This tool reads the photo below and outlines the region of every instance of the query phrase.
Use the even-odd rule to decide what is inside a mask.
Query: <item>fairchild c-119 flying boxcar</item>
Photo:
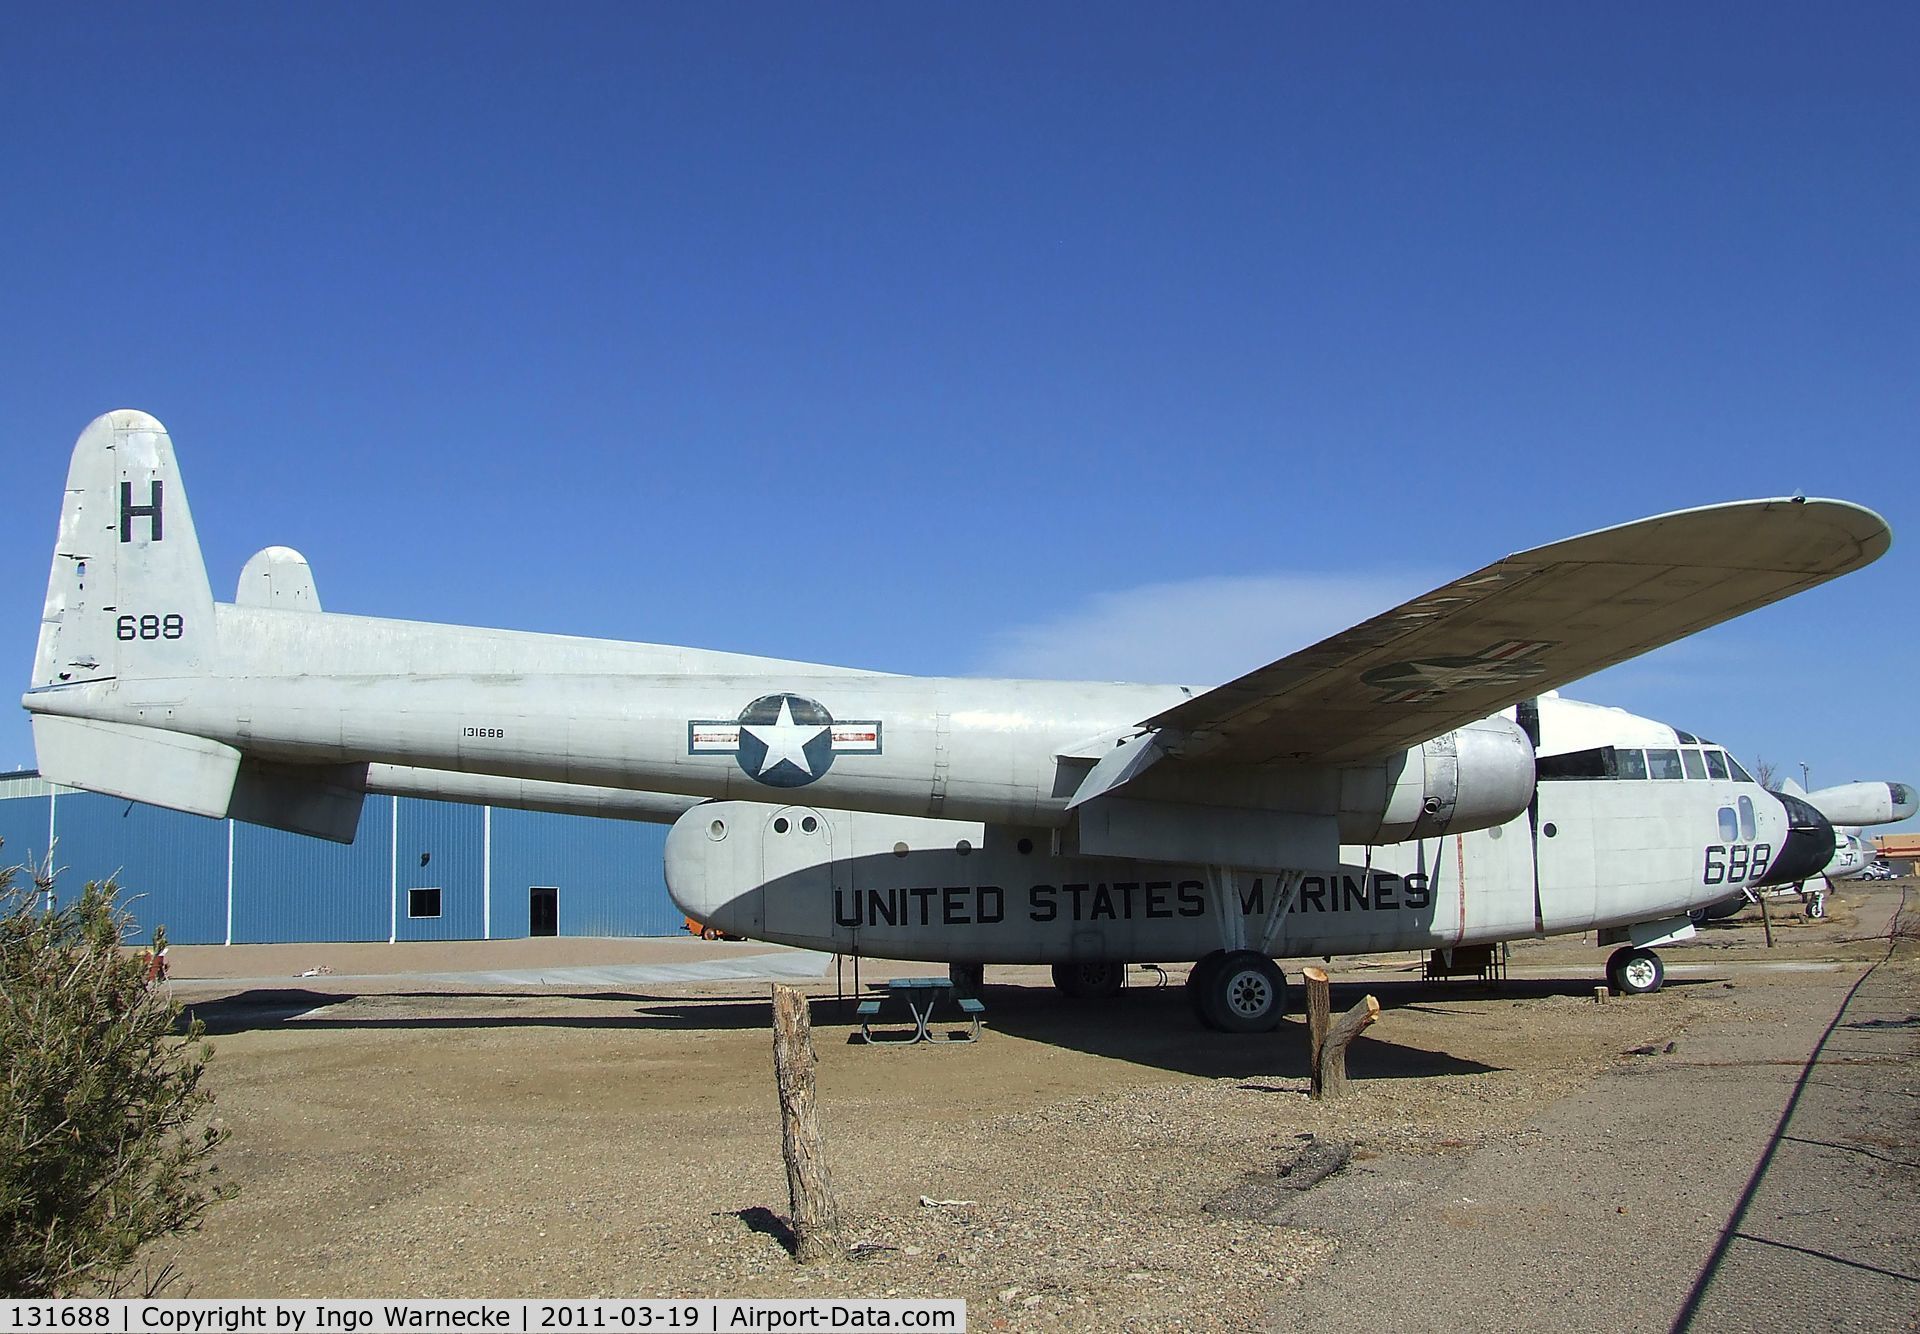
[[[74,449],[29,691],[40,771],[53,782],[348,842],[367,793],[396,793],[668,821],[667,886],[687,915],[727,932],[842,951],[955,962],[1052,962],[1063,988],[1098,992],[1131,960],[1192,960],[1197,1009],[1220,1029],[1271,1028],[1286,1000],[1275,959],[1393,948],[1443,948],[1592,929],[1620,947],[1608,969],[1622,991],[1659,986],[1657,943],[1690,930],[1688,910],[1737,888],[1802,879],[1834,854],[1832,826],[1807,802],[1763,790],[1722,748],[1643,718],[1556,698],[1557,686],[1871,563],[1891,544],[1880,516],[1844,501],[1752,500],[1662,515],[1518,553],[1218,687],[910,677],[695,649],[351,616],[323,611],[304,558],[272,547],[248,562],[233,603],[214,602],[170,438],[151,416],[116,410],[89,424]]]

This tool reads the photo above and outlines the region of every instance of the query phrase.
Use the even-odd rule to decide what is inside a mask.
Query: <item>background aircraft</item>
[[[367,791],[410,791],[458,799],[670,818],[668,885],[689,914],[731,930],[759,904],[749,935],[808,940],[829,915],[857,950],[964,962],[1047,960],[1083,983],[1135,958],[1193,958],[1201,1014],[1218,1027],[1257,1029],[1278,1021],[1285,987],[1270,955],[1384,947],[1382,901],[1453,943],[1595,927],[1624,944],[1610,971],[1626,991],[1660,984],[1652,945],[1690,928],[1685,912],[1710,890],[1804,878],[1832,857],[1831,824],[1805,801],[1760,789],[1718,748],[1644,719],[1540,698],[1561,684],[1865,565],[1887,550],[1891,534],[1875,513],[1833,500],[1749,501],[1663,515],[1513,555],[1220,687],[907,677],[704,650],[346,616],[323,611],[298,554],[270,548],[248,564],[235,603],[214,603],[170,439],[151,416],[120,410],[93,421],[75,444],[27,705],[43,775],[58,783],[350,841]],[[1368,929],[1311,934],[1313,907]],[[1018,917],[1003,900],[1014,888],[1027,896]]]

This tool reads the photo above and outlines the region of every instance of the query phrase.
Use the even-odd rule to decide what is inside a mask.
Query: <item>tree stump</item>
[[[811,1035],[808,1001],[802,990],[786,984],[772,985],[774,1061],[783,1125],[783,1150],[790,1192],[790,1224],[795,1238],[794,1258],[807,1265],[828,1258],[838,1249],[839,1214],[832,1195],[815,1101],[815,1051]]]
[[[1378,1000],[1370,995],[1336,1020],[1332,1019],[1330,1005],[1330,981],[1325,971],[1316,965],[1303,969],[1310,1034],[1310,1095],[1315,1101],[1339,1098],[1346,1090],[1346,1048],[1362,1030],[1377,1020],[1380,1010]]]

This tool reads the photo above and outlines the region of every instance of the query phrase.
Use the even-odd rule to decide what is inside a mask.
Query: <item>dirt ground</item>
[[[517,966],[530,949],[552,964],[768,953],[775,947],[677,942],[502,942],[453,946],[251,947],[175,951],[176,983],[214,1037],[210,1082],[230,1137],[221,1171],[240,1191],[196,1233],[152,1258],[177,1263],[191,1296],[922,1296],[967,1298],[973,1328],[1252,1330],[1335,1250],[1327,1231],[1225,1217],[1202,1206],[1293,1154],[1307,1134],[1353,1138],[1358,1159],[1461,1153],[1512,1135],[1549,1105],[1652,1048],[1732,1025],[1761,1031],[1800,1005],[1809,979],[1857,969],[1885,952],[1885,922],[1901,886],[1844,886],[1825,922],[1804,921],[1795,903],[1774,905],[1775,950],[1764,948],[1757,910],[1668,951],[1669,985],[1657,996],[1594,1001],[1604,953],[1579,938],[1517,944],[1506,984],[1421,983],[1417,959],[1402,955],[1334,963],[1336,1008],[1374,993],[1385,1013],[1352,1050],[1353,1097],[1334,1105],[1306,1099],[1304,1024],[1252,1039],[1211,1033],[1191,1017],[1175,965],[1165,986],[1142,968],[1115,1002],[1074,1004],[1056,996],[1040,968],[989,969],[986,1036],[977,1044],[883,1048],[855,1042],[850,1003],[835,1002],[832,970],[814,987],[820,1102],[834,1184],[849,1224],[847,1257],[801,1269],[782,1246],[786,1197],[764,983],[730,982],[610,991],[454,987],[362,972]],[[323,961],[339,976],[293,977]],[[868,982],[899,972],[868,962]]]

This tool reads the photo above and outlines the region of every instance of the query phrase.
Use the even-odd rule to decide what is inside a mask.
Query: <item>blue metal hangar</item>
[[[403,798],[368,797],[355,842],[349,846],[229,820],[216,820],[55,786],[31,772],[0,775],[0,865],[39,864],[53,847],[59,893],[71,894],[88,881],[117,877],[144,942],[159,924],[174,944],[461,940],[556,935],[603,936],[669,935],[683,930],[684,920],[667,895],[661,870],[665,825]]]

